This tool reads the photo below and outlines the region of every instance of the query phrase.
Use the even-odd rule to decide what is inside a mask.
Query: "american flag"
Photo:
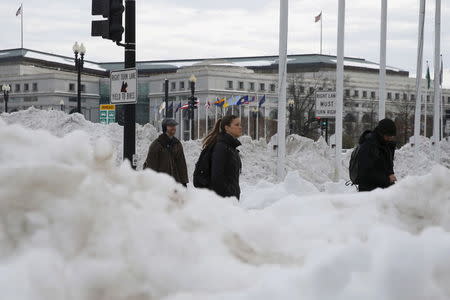
[[[322,16],[322,11],[320,14],[315,17],[315,23],[319,22],[320,21]]]
[[[18,16],[22,14],[22,5],[24,4],[21,4],[21,5],[17,11],[16,14],[16,16]]]

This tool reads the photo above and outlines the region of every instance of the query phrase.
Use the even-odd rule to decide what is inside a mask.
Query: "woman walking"
[[[209,188],[214,191],[219,195],[223,197],[236,197],[239,201],[240,193],[239,178],[242,166],[238,148],[242,144],[237,140],[242,134],[241,119],[236,116],[232,115],[230,116],[226,116],[216,122],[215,126],[212,132],[210,132],[203,142],[203,148],[205,149],[211,147],[212,151],[211,158],[210,184]]]

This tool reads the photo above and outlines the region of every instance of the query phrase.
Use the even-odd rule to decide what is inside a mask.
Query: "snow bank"
[[[348,167],[351,151],[345,153],[341,173],[340,181],[337,185],[330,182],[334,180],[334,151],[327,146],[323,138],[315,142],[310,139],[296,135],[292,135],[287,138],[286,149],[287,153],[286,162],[287,171],[296,173],[301,180],[311,182],[319,191],[338,192],[347,192],[354,191],[354,188],[345,188],[344,182],[348,180]],[[44,129],[57,136],[61,137],[78,130],[87,132],[91,146],[100,138],[106,138],[111,141],[116,152],[116,164],[120,166],[122,159],[123,128],[116,124],[104,125],[87,121],[79,114],[68,115],[59,111],[48,111],[31,108],[30,109],[9,114],[1,114],[0,118],[11,124],[19,124],[32,129]],[[243,163],[241,179],[245,189],[248,184],[251,191],[254,184],[262,187],[267,183],[276,183],[276,152],[271,144],[266,144],[263,140],[255,141],[247,136],[241,137],[242,146],[239,148]],[[414,149],[408,144],[396,152],[395,171],[399,178],[403,178],[409,175],[423,175],[429,173],[435,164],[433,158],[433,151],[430,140],[424,139],[419,146],[417,159],[414,155]],[[138,169],[141,169],[146,157],[149,145],[158,135],[157,131],[152,125],[148,124],[144,126],[136,125],[136,152],[138,160]],[[192,177],[193,171],[201,150],[201,141],[187,141],[183,143],[190,177]],[[443,165],[450,168],[450,141],[444,141],[440,143],[442,152],[441,156]],[[272,201],[263,202],[267,204]]]
[[[0,287],[2,298],[20,300],[129,300],[268,299],[325,299],[442,300],[450,298],[450,186],[448,182],[450,170],[439,166],[423,177],[408,177],[390,189],[358,194],[317,194],[313,185],[303,182],[308,189],[300,189],[296,182],[301,181],[298,173],[289,175],[285,182],[260,191],[255,197],[272,190],[279,191],[279,199],[263,210],[245,210],[230,199],[222,199],[207,191],[183,188],[168,176],[148,171],[134,173],[126,163],[117,167],[113,147],[106,139],[99,139],[91,146],[88,132],[78,131],[57,137],[44,130],[32,131],[16,125],[7,125],[0,120],[0,139],[2,143],[0,147]],[[247,204],[257,201],[248,195]]]

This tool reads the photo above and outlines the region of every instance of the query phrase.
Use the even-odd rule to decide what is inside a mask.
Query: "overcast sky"
[[[137,60],[149,60],[272,55],[278,54],[279,0],[229,0],[225,1],[207,0],[137,0]],[[83,41],[88,49],[87,59],[102,62],[123,60],[123,50],[109,41],[90,37],[91,7],[91,0],[70,1],[66,0],[24,0],[24,47],[69,56],[74,41]],[[337,15],[337,0],[290,0],[289,33],[288,54],[319,53],[320,24],[314,22],[314,16],[323,11],[324,54],[336,55]],[[388,4],[388,26],[387,61],[388,65],[405,69],[415,74],[416,62],[419,0],[390,0]],[[379,60],[380,0],[346,0],[346,34],[345,55],[375,61]],[[0,27],[2,31],[1,49],[20,48],[20,17],[14,16],[21,1],[9,0],[0,2]],[[445,86],[450,87],[450,0],[442,2],[442,35],[441,48],[444,59],[445,77]],[[434,44],[434,1],[428,1],[427,5],[425,39],[425,60],[429,60],[432,72]]]

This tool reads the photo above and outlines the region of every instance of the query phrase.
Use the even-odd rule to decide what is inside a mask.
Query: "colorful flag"
[[[181,106],[181,102],[180,102],[175,111],[176,114],[180,108],[181,110],[182,104]]]
[[[162,102],[159,108],[159,112],[161,115],[162,111],[164,111],[165,107],[166,107],[165,102]]]
[[[216,106],[223,107],[224,103],[225,105],[226,98],[221,98],[223,99],[216,99],[218,100],[214,103],[215,105]]]
[[[246,96],[244,96],[240,97],[240,98],[236,104],[238,105],[247,104],[249,103],[248,98],[250,97]]]
[[[250,102],[255,102],[256,100],[256,96],[252,96],[249,101]]]
[[[208,99],[205,105],[206,109],[209,109],[211,105],[210,101]]]
[[[173,109],[173,103],[172,101],[168,108],[167,111],[168,109],[168,111]]]
[[[189,104],[187,103],[183,105],[182,105],[180,109],[184,109],[182,110],[187,109],[189,108]]]
[[[21,5],[18,9],[16,13],[16,16],[22,15],[22,5],[24,4],[21,4]]]
[[[264,95],[260,98],[259,103],[259,108],[264,104],[266,100],[266,96]]]
[[[427,89],[430,89],[431,85],[431,79],[430,72],[428,64],[428,61],[427,64],[427,71],[426,75],[427,85]]]
[[[316,23],[320,21],[322,17],[322,11],[319,15],[315,16],[315,23]]]
[[[223,106],[225,108],[229,107],[229,106],[233,105],[232,102],[234,101],[234,97],[232,96],[228,98],[225,102]]]

